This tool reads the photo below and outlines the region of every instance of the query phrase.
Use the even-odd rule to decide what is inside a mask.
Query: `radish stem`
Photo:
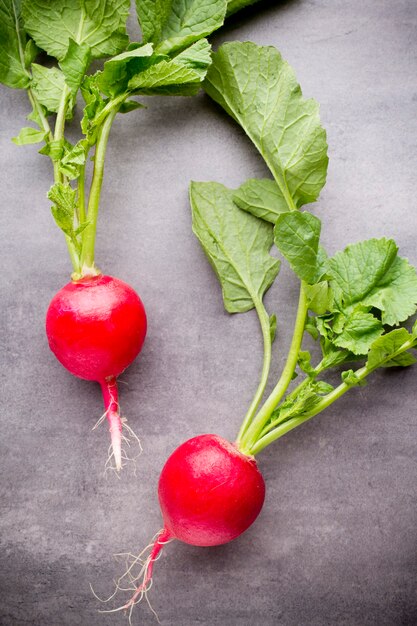
[[[286,363],[281,376],[276,386],[260,410],[240,442],[239,449],[243,452],[248,454],[253,445],[258,439],[264,427],[268,421],[273,411],[284,395],[292,379],[297,363],[305,326],[307,311],[307,300],[302,283],[300,290],[299,300],[296,319],[293,336]]]
[[[54,139],[56,141],[62,139],[64,134],[65,123],[67,112],[67,107],[71,93],[69,87],[65,85],[62,93],[55,124]]]
[[[105,155],[110,132],[113,121],[118,109],[115,108],[111,110],[99,131],[94,160],[94,169],[89,198],[87,216],[89,223],[85,229],[83,235],[83,241],[81,257],[81,268],[82,276],[95,275],[99,273],[94,264],[94,256],[97,221],[101,190],[104,172]]]
[[[239,445],[250,424],[262,398],[267,383],[271,361],[271,343],[272,345],[269,317],[262,302],[257,298],[253,298],[260,323],[263,337],[264,349],[264,354],[263,365],[260,383],[240,429],[236,443]]]
[[[85,163],[80,168],[80,175],[78,179],[78,203],[77,207],[78,211],[78,219],[79,225],[86,221],[85,200]]]

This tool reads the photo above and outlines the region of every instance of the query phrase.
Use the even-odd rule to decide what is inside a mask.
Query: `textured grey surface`
[[[18,148],[8,141],[22,126],[28,107],[24,93],[0,89],[2,232],[1,325],[2,385],[0,455],[1,486],[0,623],[5,626],[29,624],[57,626],[126,624],[123,614],[99,615],[88,582],[104,595],[111,592],[111,579],[121,572],[122,564],[113,562],[112,553],[129,550],[139,552],[161,525],[156,496],[157,477],[166,457],[182,440],[202,432],[216,432],[232,440],[255,387],[261,361],[261,341],[254,313],[231,317],[224,313],[217,281],[191,232],[187,190],[189,180],[216,180],[231,186],[266,172],[262,162],[242,133],[203,95],[193,99],[153,99],[148,108],[117,119],[110,140],[97,246],[99,267],[130,282],[142,295],[149,317],[149,334],[142,354],[123,376],[121,400],[124,413],[141,438],[144,451],[137,464],[137,477],[127,470],[120,479],[102,477],[108,441],[106,427],[90,432],[102,410],[99,386],[70,377],[49,352],[43,328],[45,310],[52,295],[68,278],[69,266],[62,238],[50,216],[45,193],[51,182],[49,162],[32,147]],[[417,624],[416,403],[416,369],[405,371],[376,374],[370,386],[352,392],[326,413],[269,447],[258,459],[267,482],[267,498],[261,517],[242,538],[220,549],[199,549],[173,542],[156,565],[151,601],[164,625],[396,626]],[[395,237],[404,255],[417,264],[415,208],[417,123],[416,2],[412,0],[297,0],[264,4],[234,17],[214,41],[238,39],[276,45],[295,69],[305,94],[319,100],[329,143],[330,162],[328,182],[315,211],[324,221],[324,243],[331,252],[361,238],[386,235]],[[279,316],[279,340],[275,345],[274,375],[280,371],[296,305],[296,284],[286,271],[266,298],[267,306]],[[134,624],[157,623],[145,604],[136,609]]]

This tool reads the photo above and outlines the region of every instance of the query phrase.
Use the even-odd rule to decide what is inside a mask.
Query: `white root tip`
[[[114,460],[115,468],[118,473],[122,467],[122,424],[120,416],[117,411],[108,411],[107,417],[109,424],[109,428],[111,437],[111,441],[112,453]]]
[[[109,448],[109,452],[105,467],[105,475],[109,471],[113,471],[118,478],[120,478],[120,470],[124,468],[127,463],[131,463],[133,468],[133,472],[136,477],[136,460],[143,450],[139,439],[127,423],[126,418],[121,418],[117,413],[109,416],[110,426],[111,443]],[[131,453],[136,448],[138,454],[132,456]]]
[[[122,469],[122,454],[121,437],[122,439],[121,431],[118,424],[114,424],[110,429],[113,455],[114,459],[115,467],[118,472]]]

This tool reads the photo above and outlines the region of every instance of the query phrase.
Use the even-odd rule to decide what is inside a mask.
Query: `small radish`
[[[119,414],[118,393],[116,379],[136,357],[140,352],[146,335],[147,323],[145,309],[137,293],[127,284],[116,278],[99,274],[98,276],[88,277],[66,284],[51,300],[46,317],[46,331],[50,348],[62,365],[74,375],[83,379],[95,381],[101,385],[103,396],[106,416],[109,422],[113,453],[117,470],[121,469],[122,464],[121,441],[122,422]]]
[[[107,149],[113,122],[131,111],[147,109],[136,97],[192,96],[198,93],[211,62],[211,46],[206,37],[223,25],[228,4],[226,0],[201,0],[197,2],[137,1],[135,11],[130,0],[65,0],[34,2],[27,0],[0,0],[0,84],[26,92],[31,108],[23,127],[13,140],[17,146],[41,144],[39,152],[51,162],[54,181],[48,192],[53,220],[63,233],[71,262],[74,284],[63,289],[54,300],[48,321],[48,333],[52,348],[61,362],[77,376],[98,381],[102,386],[107,416],[110,420],[116,464],[120,468],[120,422],[115,378],[135,357],[140,349],[146,330],[145,314],[136,294],[124,292],[121,302],[129,313],[124,317],[121,306],[111,311],[111,321],[106,325],[107,309],[82,317],[84,327],[87,320],[95,330],[86,332],[67,321],[71,330],[54,323],[55,309],[61,315],[60,299],[74,298],[87,277],[99,275],[95,252],[96,234],[102,197]],[[141,34],[139,42],[132,39],[125,28],[137,18]],[[126,228],[116,211],[113,216],[119,234]],[[70,304],[69,309],[78,319],[80,309]],[[121,243],[114,235],[109,240],[116,249]],[[115,178],[119,186],[129,184],[119,178],[122,167]],[[123,328],[113,328],[113,319],[117,317]],[[121,149],[116,160],[120,164],[124,161]],[[92,300],[97,285],[90,283]],[[158,37],[150,36],[149,22]],[[140,160],[145,163],[149,156],[143,152]],[[238,0],[240,6],[254,0]],[[134,179],[131,184],[136,187],[140,180]],[[94,64],[101,58],[100,69]],[[138,211],[133,222],[138,223]],[[85,305],[91,309],[88,297]],[[83,99],[84,103],[74,116]],[[98,305],[104,304],[99,296]]]
[[[217,435],[200,435],[185,442],[172,453],[165,464],[160,476],[158,492],[159,500],[164,522],[164,529],[173,537],[191,545],[200,546],[213,546],[227,543],[240,535],[254,522],[262,507],[265,495],[265,485],[254,458],[243,454],[232,444]]]
[[[151,586],[153,565],[160,553],[164,544],[174,539],[196,546],[215,546],[227,543],[241,535],[256,519],[262,508],[265,496],[265,484],[254,457],[241,453],[235,445],[216,435],[205,434],[190,439],[178,447],[167,460],[160,475],[158,493],[164,526],[153,542],[150,553],[138,577],[132,577],[132,565],[120,581],[127,576],[131,583],[142,577],[142,582],[137,588],[129,602],[121,608],[131,610]]]

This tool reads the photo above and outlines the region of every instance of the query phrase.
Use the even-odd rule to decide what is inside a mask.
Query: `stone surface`
[[[166,457],[182,440],[204,431],[233,438],[256,385],[261,362],[261,343],[255,315],[229,316],[223,310],[218,284],[191,230],[186,185],[192,180],[217,180],[232,187],[267,170],[244,134],[204,95],[191,99],[152,99],[148,108],[116,120],[109,145],[97,245],[97,261],[102,269],[130,282],[140,292],[149,314],[149,335],[142,354],[123,376],[121,399],[123,412],[141,439],[144,451],[138,460],[136,477],[128,468],[119,479],[103,476],[108,440],[106,427],[90,432],[102,411],[99,386],[70,377],[49,352],[42,324],[50,297],[68,278],[70,269],[62,236],[51,219],[45,193],[51,183],[50,163],[32,147],[18,148],[9,141],[23,124],[29,107],[23,92],[0,89],[2,279],[1,284],[1,357],[2,361],[0,623],[5,626],[23,625],[62,626],[127,624],[124,614],[100,615],[88,583],[104,596],[112,591],[112,579],[122,572],[123,564],[112,559],[114,552],[142,550],[161,525],[156,496],[157,477]],[[155,584],[149,597],[163,624],[174,626],[334,626],[410,626],[417,623],[416,541],[416,369],[376,374],[368,387],[351,392],[329,411],[271,446],[258,458],[267,482],[267,500],[258,522],[238,540],[222,548],[200,549],[175,543],[167,547],[155,569]],[[415,206],[417,122],[416,6],[414,0],[296,0],[264,3],[233,17],[213,42],[238,39],[276,45],[295,70],[306,96],[318,99],[329,142],[330,164],[327,186],[314,210],[324,221],[324,243],[331,253],[360,238],[388,235],[398,240],[402,254],[417,263]],[[274,375],[280,371],[294,315],[297,285],[285,270],[266,298],[267,307],[278,314],[279,334],[274,349]],[[135,613],[134,624],[156,624],[145,602]]]

